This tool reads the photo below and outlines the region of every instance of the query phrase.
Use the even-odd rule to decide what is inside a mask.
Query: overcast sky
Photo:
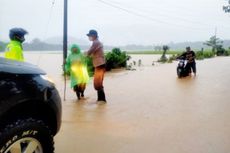
[[[230,15],[223,12],[222,7],[227,4],[227,0],[69,0],[69,35],[81,39],[87,40],[85,35],[89,29],[97,29],[101,40],[107,45],[114,45],[137,44],[147,45],[160,44],[172,42],[197,41],[207,40],[212,35],[214,35],[215,27],[217,27],[218,38],[226,39],[230,39]],[[8,40],[8,30],[13,27],[22,27],[28,30],[30,34],[26,37],[28,42],[37,37],[43,40],[50,37],[62,35],[63,17],[63,0],[0,0],[0,40]],[[53,9],[51,9],[53,1],[54,2]]]

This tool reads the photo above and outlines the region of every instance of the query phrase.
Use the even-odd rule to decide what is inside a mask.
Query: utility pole
[[[214,40],[215,50],[216,52],[217,46],[217,27],[215,27],[215,33],[214,38],[215,36]]]
[[[215,37],[217,37],[217,27],[215,27]]]
[[[63,32],[63,65],[67,56],[68,42],[67,38],[68,38],[67,34],[68,36],[68,0],[64,0],[64,17]]]
[[[67,57],[68,43],[68,0],[64,0],[64,18],[63,22],[64,20],[63,27],[63,62],[64,78],[64,102],[66,98],[66,79],[65,66],[65,62]]]

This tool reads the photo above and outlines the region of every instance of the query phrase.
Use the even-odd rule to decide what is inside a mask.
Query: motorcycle
[[[187,67],[186,68],[187,62],[187,60],[180,58],[178,64],[177,68],[177,72],[178,78],[186,77],[189,76],[189,71]]]

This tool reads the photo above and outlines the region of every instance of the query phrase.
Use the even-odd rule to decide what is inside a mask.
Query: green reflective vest
[[[20,42],[13,40],[7,45],[5,54],[5,58],[19,61],[24,61],[23,52],[22,44]]]

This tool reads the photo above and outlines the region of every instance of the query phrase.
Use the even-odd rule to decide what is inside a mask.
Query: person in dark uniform
[[[196,77],[196,64],[195,60],[196,56],[195,52],[192,50],[191,51],[191,47],[186,47],[186,52],[185,52],[179,57],[184,57],[184,59],[186,59],[188,61],[186,66],[186,70],[187,68],[191,74],[191,69],[194,74]]]

